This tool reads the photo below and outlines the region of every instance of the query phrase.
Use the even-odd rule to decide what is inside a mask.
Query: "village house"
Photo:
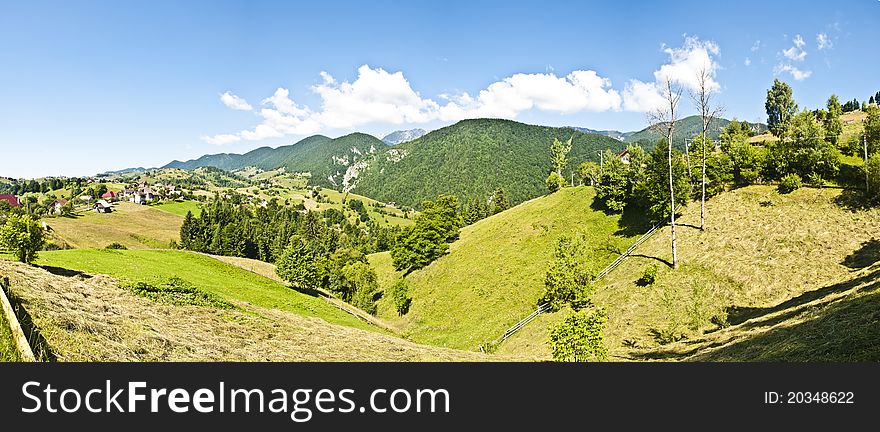
[[[68,203],[68,200],[62,199],[55,200],[55,201],[53,205],[54,213],[56,214],[60,214],[61,212],[62,207]]]
[[[5,201],[9,203],[11,207],[20,207],[21,203],[17,196],[10,194],[0,194],[0,200]]]
[[[618,159],[620,159],[622,163],[627,165],[630,164],[630,154],[628,149],[627,149],[617,155]]]
[[[100,196],[102,199],[106,199],[109,200],[117,198],[117,193],[116,193],[112,191],[109,191]]]
[[[135,192],[129,200],[131,202],[138,204],[145,204],[152,201],[156,200],[158,197],[154,190],[149,187],[144,188]]]
[[[96,202],[94,206],[94,210],[99,213],[108,213],[112,212],[112,206],[108,201],[101,199]]]

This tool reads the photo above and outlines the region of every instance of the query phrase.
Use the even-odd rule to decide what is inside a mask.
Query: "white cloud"
[[[748,67],[749,66],[750,66],[752,62],[750,58],[748,57],[746,57],[744,61],[744,65]]]
[[[235,95],[228,91],[227,91],[220,96],[221,102],[226,106],[232,109],[237,110],[241,110],[248,111],[252,110],[252,106],[245,100]]]
[[[716,75],[720,67],[714,58],[721,52],[718,46],[714,41],[702,41],[695,37],[687,37],[683,46],[679,48],[664,47],[663,51],[669,55],[669,61],[654,72],[655,82],[643,82],[639,80],[630,80],[623,92],[623,108],[628,111],[649,112],[661,107],[665,103],[660,91],[660,84],[668,79],[687,90],[694,91],[699,89],[698,74],[704,69],[708,74],[707,87],[710,92],[716,92],[720,90],[720,85],[716,80]]]
[[[801,81],[808,78],[812,75],[812,71],[803,71],[794,66],[786,64],[781,64],[776,67],[774,71],[777,75],[782,73],[787,72],[797,81]]]
[[[382,69],[363,65],[358,70],[358,76],[353,82],[339,82],[327,72],[321,72],[322,83],[312,87],[312,91],[321,97],[320,111],[298,105],[292,100],[288,89],[278,88],[273,95],[260,102],[268,107],[259,111],[262,122],[252,129],[237,133],[202,137],[205,142],[222,145],[240,140],[257,140],[282,137],[286,135],[307,135],[327,129],[349,129],[372,123],[395,124],[417,124],[436,120],[449,121],[480,117],[516,118],[520,113],[533,109],[564,114],[588,111],[620,110],[622,100],[620,94],[611,87],[611,81],[590,70],[575,70],[563,78],[552,73],[516,74],[491,84],[475,96],[465,93],[453,96],[443,95],[444,104],[419,96],[401,72],[390,73]]]
[[[417,124],[435,121],[457,121],[462,119],[484,117],[514,119],[524,112],[534,110],[563,114],[625,110],[642,112],[654,109],[663,101],[656,84],[632,79],[627,83],[622,93],[612,87],[611,81],[592,70],[575,70],[562,77],[551,70],[545,73],[518,73],[496,81],[474,95],[465,92],[453,95],[440,95],[439,102],[421,96],[400,71],[394,72],[362,65],[354,81],[339,81],[327,72],[320,72],[321,83],[311,87],[312,92],[320,97],[320,107],[315,109],[294,102],[287,88],[279,88],[269,97],[261,101],[262,108],[257,112],[261,122],[252,128],[235,133],[201,137],[206,142],[221,145],[243,140],[258,140],[295,135],[308,135],[327,130],[347,130],[370,124]],[[688,37],[681,48],[663,48],[670,60],[653,73],[656,81],[663,81],[668,78],[688,89],[697,89],[697,72],[705,68],[709,73],[709,90],[714,91],[721,89],[715,78],[719,66],[713,58],[719,54],[719,48],[714,42]],[[242,109],[248,103],[228,92],[221,98],[231,109]]]
[[[755,52],[759,50],[761,47],[761,41],[757,39],[750,49],[751,52]]]
[[[818,33],[816,38],[818,50],[822,50],[829,49],[833,47],[833,43],[830,38],[826,33]]]
[[[624,102],[623,106],[626,111],[647,112],[655,110],[663,106],[666,102],[660,92],[660,88],[656,83],[650,82],[648,83],[637,80],[630,80],[623,93]]]
[[[791,47],[782,51],[783,56],[793,61],[803,61],[808,53],[802,48],[805,46],[805,42],[801,35],[798,34],[793,40],[794,46]]]

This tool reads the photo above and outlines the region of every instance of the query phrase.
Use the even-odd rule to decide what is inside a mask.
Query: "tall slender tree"
[[[712,106],[711,100],[715,89],[715,84],[712,80],[712,70],[707,66],[703,66],[697,73],[697,89],[691,93],[691,96],[697,106],[701,116],[701,124],[702,128],[700,136],[701,138],[701,196],[700,227],[701,231],[705,229],[705,211],[706,189],[706,163],[707,153],[706,149],[707,133],[713,120],[719,116],[723,110],[720,106]],[[688,173],[692,172],[688,166]]]
[[[765,104],[765,109],[768,116],[768,127],[772,134],[780,139],[784,138],[788,130],[791,120],[798,113],[798,106],[793,100],[791,87],[786,83],[775,78],[772,88],[767,91],[767,98]]]
[[[667,157],[668,157],[669,186],[671,210],[670,213],[671,235],[672,257],[672,265],[675,270],[678,266],[677,257],[676,226],[675,221],[676,206],[675,205],[675,192],[673,166],[673,135],[678,113],[678,105],[680,101],[682,91],[680,86],[672,81],[671,77],[667,77],[662,84],[661,93],[664,100],[663,105],[649,114],[649,121],[653,129],[665,135],[668,145]]]

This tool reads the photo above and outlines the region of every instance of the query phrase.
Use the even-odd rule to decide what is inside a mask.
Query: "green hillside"
[[[676,147],[683,148],[685,139],[690,139],[699,135],[702,131],[702,121],[701,117],[695,115],[678,120],[675,125],[673,141],[674,140]],[[631,143],[645,143],[654,144],[662,135],[649,127],[637,132],[631,132],[626,134],[625,141]],[[722,129],[731,122],[725,118],[720,118],[713,121],[707,134],[713,139],[718,139]],[[767,130],[766,125],[759,123],[750,123],[753,129],[757,133],[761,133]]]
[[[598,159],[597,152],[609,149],[616,152],[622,151],[626,144],[608,137],[579,132],[571,129],[529,125],[507,120],[477,119],[463,121],[429,133],[415,140],[387,149],[384,154],[380,154],[369,169],[358,177],[355,188],[357,193],[382,201],[393,201],[414,207],[424,200],[443,194],[454,194],[464,201],[473,198],[486,199],[495,188],[503,187],[512,203],[518,203],[544,194],[546,190],[545,180],[551,169],[549,147],[555,137],[564,140],[574,137],[568,168],[564,177],[570,180],[572,172],[581,161]]]
[[[588,187],[565,188],[557,193],[530,201],[462,229],[460,239],[451,245],[450,253],[425,268],[407,275],[413,299],[409,314],[398,318],[387,298],[380,301],[379,314],[415,342],[476,351],[480,344],[494,339],[534,309],[543,290],[544,275],[557,240],[563,235],[582,232],[596,249],[590,259],[600,268],[616,258],[609,250],[625,249],[635,238],[622,233],[640,232],[641,228],[621,230],[620,216],[608,216],[591,208],[595,190]],[[387,254],[372,255],[370,259],[385,287],[394,277]]]

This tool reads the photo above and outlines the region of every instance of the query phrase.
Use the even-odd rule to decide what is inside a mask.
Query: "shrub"
[[[778,191],[781,193],[786,194],[798,189],[802,186],[802,181],[800,176],[796,174],[789,174],[782,177],[778,186]]]
[[[399,316],[405,315],[408,311],[411,304],[412,300],[408,293],[409,289],[407,282],[403,278],[399,278],[389,289],[388,294],[394,304]]]
[[[568,185],[567,184],[564,178],[554,171],[550,173],[546,180],[546,185],[548,190],[551,194]]]
[[[603,331],[607,322],[607,314],[604,308],[599,308],[592,311],[583,310],[572,314],[551,329],[549,339],[554,360],[570,362],[603,361],[607,359],[607,348],[605,347]]]
[[[105,249],[112,250],[127,250],[127,247],[117,242],[114,242],[105,247]]]
[[[5,223],[0,228],[0,246],[12,251],[18,260],[25,263],[31,263],[36,259],[38,250],[41,250],[45,242],[44,232],[41,226],[29,216],[12,214],[8,216]]]
[[[657,275],[658,271],[658,266],[655,264],[646,268],[643,273],[641,277],[637,282],[638,286],[645,286],[652,285],[656,280]]]
[[[178,277],[171,277],[166,281],[158,285],[154,285],[143,282],[138,282],[128,287],[137,295],[157,301],[178,305],[187,305],[213,307],[224,309],[229,309],[235,306],[209,293],[203,292],[188,282]]]
[[[577,310],[589,305],[591,296],[594,289],[592,282],[595,275],[595,270],[586,263],[586,255],[590,252],[585,241],[582,236],[563,236],[557,243],[553,261],[550,265],[545,276],[545,289],[539,303],[550,303],[551,310],[558,310],[566,304],[570,304],[573,309]]]

